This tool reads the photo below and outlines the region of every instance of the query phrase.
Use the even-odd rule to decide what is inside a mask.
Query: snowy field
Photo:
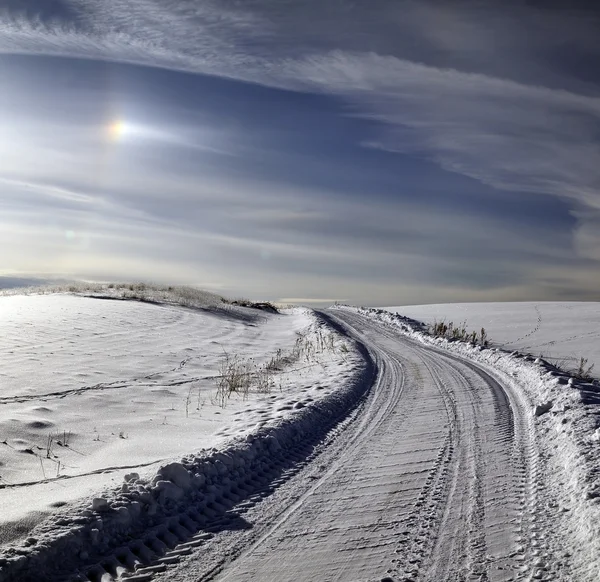
[[[522,302],[520,303],[477,303],[401,306],[388,307],[387,310],[427,323],[443,321],[458,324],[465,322],[470,330],[478,330],[484,327],[488,333],[491,343],[510,350],[517,350],[547,359],[565,369],[577,368],[581,357],[588,359],[588,366],[594,364],[593,375],[600,376],[600,303],[592,302]]]
[[[300,353],[299,341],[310,346],[318,327],[314,315],[306,309],[289,309],[279,316],[254,309],[232,308],[228,311],[200,310],[130,301],[105,300],[62,294],[0,297],[0,503],[0,542],[8,542],[23,536],[49,512],[70,502],[99,494],[102,489],[122,484],[124,475],[133,471],[150,476],[166,461],[208,447],[224,447],[227,441],[330,392],[334,380],[347,374],[353,363],[323,348],[319,354]],[[250,386],[246,396],[236,393],[225,401],[217,398],[217,383],[226,358],[244,367],[244,372],[262,371],[261,386]]]
[[[74,292],[0,296],[0,582],[47,580],[51,582],[191,582],[195,580],[277,581],[452,580],[595,582],[600,567],[599,384],[557,370],[543,359],[524,356],[523,351],[564,359],[572,352],[597,359],[598,304],[531,304],[434,306],[372,310],[340,306],[322,311],[242,307],[199,292],[119,288],[112,286]],[[419,325],[391,311],[420,320],[466,321],[470,329],[487,328],[492,344],[478,345],[429,336]]]

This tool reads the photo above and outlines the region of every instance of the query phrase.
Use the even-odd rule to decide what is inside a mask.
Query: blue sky
[[[146,280],[194,284],[231,296],[312,302],[338,300],[375,305],[489,300],[600,300],[600,87],[596,65],[600,56],[600,14],[574,2],[469,2],[310,0],[176,0],[1,0],[0,13],[0,276],[81,278],[99,280]]]

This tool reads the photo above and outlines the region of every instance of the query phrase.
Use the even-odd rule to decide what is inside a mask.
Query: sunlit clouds
[[[380,304],[507,299],[597,299],[600,277],[600,170],[600,82],[595,64],[600,57],[598,16],[583,9],[528,3],[439,2],[402,0],[325,2],[133,0],[29,0],[24,8],[0,8],[0,242],[3,246],[3,268],[14,272],[109,278],[137,278],[203,284],[234,294],[319,302],[334,299]]]

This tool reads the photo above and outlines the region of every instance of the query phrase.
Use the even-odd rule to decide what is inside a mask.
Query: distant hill
[[[39,278],[9,277],[11,276],[0,276],[0,289],[9,289],[13,288],[37,286],[46,285],[50,283],[60,283],[65,281],[51,280]]]

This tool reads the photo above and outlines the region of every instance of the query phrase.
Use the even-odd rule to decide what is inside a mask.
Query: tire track
[[[535,563],[535,524],[537,511],[530,511],[535,502],[536,468],[539,457],[532,422],[521,411],[524,407],[491,376],[474,364],[443,352],[431,348],[424,351],[434,367],[444,360],[449,364],[455,378],[463,384],[465,390],[460,393],[469,396],[473,422],[465,427],[461,434],[472,434],[469,475],[471,492],[466,497],[470,505],[468,516],[469,548],[466,553],[468,564],[461,570],[448,567],[448,556],[438,561],[446,566],[440,571],[431,570],[424,579],[465,580],[526,580],[533,572],[530,565]],[[497,424],[487,425],[479,419],[484,419],[481,395],[490,394]],[[503,459],[503,476],[493,466]],[[461,506],[451,496],[449,500],[449,507]],[[453,535],[446,530],[442,542]],[[491,431],[495,425],[499,429]]]
[[[484,483],[486,465],[482,448],[482,427],[479,418],[482,405],[478,396],[484,387],[493,395],[490,403],[499,426],[500,446],[511,445],[518,451],[520,446],[516,440],[516,433],[522,434],[523,430],[515,428],[515,418],[508,397],[497,381],[474,365],[449,356],[446,352],[434,352],[419,345],[413,345],[446,402],[446,407],[453,422],[448,437],[449,456],[443,455],[445,470],[445,479],[438,479],[437,491],[446,501],[438,509],[441,513],[434,518],[434,499],[428,499],[428,506],[423,518],[416,517],[417,533],[411,532],[412,537],[421,538],[421,532],[426,530],[431,533],[426,542],[411,546],[409,558],[391,571],[398,579],[431,580],[465,580],[472,576],[476,579],[491,579],[484,573],[489,561],[487,554],[489,550],[485,534],[486,522],[490,520],[485,511],[486,499]],[[473,409],[470,425],[461,416],[455,392],[469,396],[470,405]],[[521,455],[514,456],[511,452],[510,464],[514,466],[516,474],[520,475],[527,470],[521,461]],[[424,561],[423,556],[429,556],[430,565],[421,573],[415,565]],[[450,390],[447,386],[449,373],[460,390]],[[524,503],[513,511],[513,517],[524,511]],[[492,579],[502,580],[510,578],[496,572]],[[512,570],[518,571],[520,563],[512,563]],[[391,332],[381,330],[389,337],[396,337]],[[515,529],[512,533],[516,541],[519,532]],[[460,479],[468,474],[467,484]],[[430,493],[425,488],[423,493],[426,498]],[[507,564],[499,566],[506,573]],[[466,529],[468,536],[460,535]],[[417,506],[424,501],[420,497]]]
[[[493,582],[523,580],[540,573],[530,569],[536,549],[535,512],[525,512],[535,504],[535,460],[537,452],[522,413],[497,381],[477,366],[394,334],[353,313],[342,312],[335,318],[346,323],[352,335],[367,344],[377,362],[379,375],[352,438],[322,476],[268,529],[220,572],[198,579],[228,581],[295,579],[299,581],[376,579],[397,581],[478,580]],[[187,580],[185,574],[173,580]]]
[[[473,410],[473,423],[466,433],[464,424],[456,431],[459,438],[471,443],[468,457],[472,460],[471,488],[466,497],[469,503],[468,523],[469,539],[460,541],[447,530],[453,509],[461,505],[455,502],[456,485],[451,480],[447,493],[445,522],[438,527],[437,545],[431,555],[440,554],[443,543],[447,544],[450,555],[458,556],[457,564],[463,562],[464,554],[470,558],[470,564],[451,573],[447,555],[438,561],[445,564],[445,569],[439,572],[431,568],[421,576],[412,571],[413,579],[436,580],[458,580],[469,579],[467,574],[478,580],[526,579],[531,575],[544,577],[544,571],[535,570],[535,564],[540,565],[539,555],[548,554],[547,548],[540,548],[540,541],[536,539],[541,528],[537,518],[539,514],[537,495],[539,480],[537,469],[539,460],[532,421],[522,411],[524,407],[512,393],[506,392],[497,380],[471,362],[467,362],[439,350],[417,346],[418,351],[442,391],[445,384],[444,379],[450,371],[455,380],[464,389],[457,393],[469,396],[477,405]],[[492,396],[492,404],[499,429],[497,446],[500,450],[508,445],[507,466],[512,469],[512,475],[500,490],[484,478],[494,460],[485,460],[490,451],[482,452],[482,432],[485,428],[480,421],[482,387]],[[505,547],[498,548],[499,533],[493,530],[486,540],[485,531],[497,527],[498,512],[507,511],[497,504],[498,497],[508,494],[517,500],[509,515],[504,516],[504,527],[512,537],[512,551],[506,551]],[[456,454],[448,470],[452,473],[453,467],[461,467]],[[494,510],[485,515],[488,504]],[[489,426],[484,438],[490,440]],[[464,449],[464,444],[456,443],[457,447]]]
[[[352,312],[338,312],[330,317],[352,337],[366,344],[378,375],[369,393],[345,419],[333,422],[311,439],[301,439],[292,448],[255,463],[244,480],[221,484],[218,497],[202,497],[95,563],[89,563],[75,580],[97,582],[116,580],[187,582],[204,580],[273,582],[282,580],[315,581],[379,580],[389,582],[477,581],[492,582],[562,579],[552,564],[551,551],[543,532],[548,522],[540,519],[540,497],[543,483],[532,420],[524,412],[518,396],[479,366],[435,348],[426,347]]]

